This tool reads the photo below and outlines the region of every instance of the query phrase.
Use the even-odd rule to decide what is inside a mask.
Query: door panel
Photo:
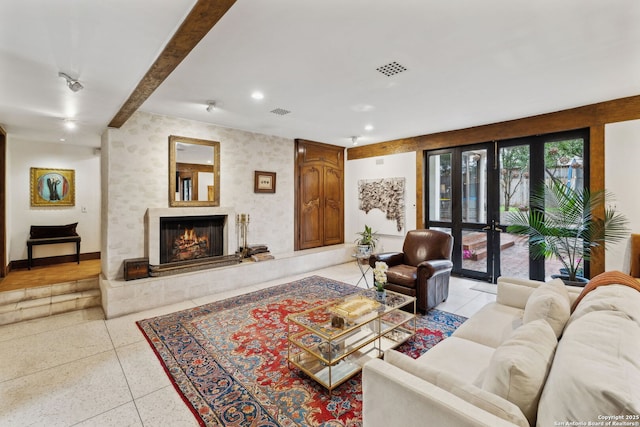
[[[469,149],[460,149],[459,162],[460,207],[461,229],[462,260],[461,270],[466,276],[491,281],[494,275],[495,264],[493,256],[493,241],[494,237],[491,224],[495,223],[490,215],[493,210],[489,210],[488,167],[488,156],[491,151],[487,145],[473,147]],[[454,212],[454,218],[458,215]]]
[[[343,207],[341,202],[343,199],[343,190],[344,186],[341,171],[334,168],[325,167],[324,176],[325,187],[324,198],[324,241],[326,245],[343,243]]]
[[[453,261],[454,265],[453,269],[454,273],[485,280],[491,280],[493,276],[494,261],[492,257],[493,235],[488,231],[491,227],[489,190],[488,183],[487,166],[491,161],[490,145],[485,144],[466,148],[455,148],[428,153],[427,166],[428,177],[435,183],[428,185],[429,193],[427,212],[429,212],[428,228],[450,229],[454,239]]]
[[[301,205],[300,210],[300,249],[305,249],[322,246],[322,236],[321,225],[323,222],[323,207],[321,198],[323,181],[320,169],[314,166],[300,167],[300,201]]]

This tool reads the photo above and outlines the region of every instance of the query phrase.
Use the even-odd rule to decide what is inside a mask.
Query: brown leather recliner
[[[416,297],[417,310],[424,313],[447,299],[448,295],[450,274],[453,266],[451,259],[453,244],[453,237],[448,233],[436,230],[426,229],[408,231],[403,246],[403,252],[389,252],[370,255],[369,264],[374,268],[377,261],[383,261],[388,265],[386,289],[407,295]]]

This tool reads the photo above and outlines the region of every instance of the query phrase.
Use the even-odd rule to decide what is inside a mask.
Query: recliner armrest
[[[430,260],[421,262],[417,267],[420,276],[420,270],[426,270],[426,277],[431,277],[440,272],[444,272],[452,269],[453,263],[449,260]]]
[[[369,265],[375,269],[375,262],[384,262],[390,267],[397,265],[403,264],[404,258],[404,254],[401,252],[385,252],[387,253],[372,254],[369,259]]]

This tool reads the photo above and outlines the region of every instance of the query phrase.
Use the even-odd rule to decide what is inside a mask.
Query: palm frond
[[[575,275],[583,262],[591,259],[592,249],[605,244],[620,241],[628,237],[627,219],[612,207],[605,207],[606,201],[611,195],[605,191],[591,192],[587,189],[573,189],[557,181],[535,188],[530,197],[530,212],[507,212],[508,227],[506,232],[528,236],[531,256],[535,259],[557,257],[569,273],[571,279],[575,279]],[[604,218],[599,218],[596,213],[604,207]]]

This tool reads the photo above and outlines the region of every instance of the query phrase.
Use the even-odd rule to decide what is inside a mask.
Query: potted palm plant
[[[373,232],[371,227],[370,227],[365,224],[363,231],[357,233],[360,237],[355,240],[355,242],[358,246],[358,255],[369,255],[375,248],[378,239],[377,232]]]
[[[528,236],[531,256],[535,258],[548,258],[555,257],[562,263],[565,274],[559,276],[568,284],[579,285],[583,263],[591,259],[593,249],[608,243],[614,243],[622,240],[628,236],[627,219],[612,207],[604,204],[609,195],[606,191],[597,191],[591,192],[587,189],[574,189],[557,180],[553,180],[533,191],[531,197],[531,207],[530,211],[510,211],[506,218],[509,224],[506,232]],[[602,218],[596,215],[597,210],[605,207]],[[584,286],[585,279],[580,286]]]

